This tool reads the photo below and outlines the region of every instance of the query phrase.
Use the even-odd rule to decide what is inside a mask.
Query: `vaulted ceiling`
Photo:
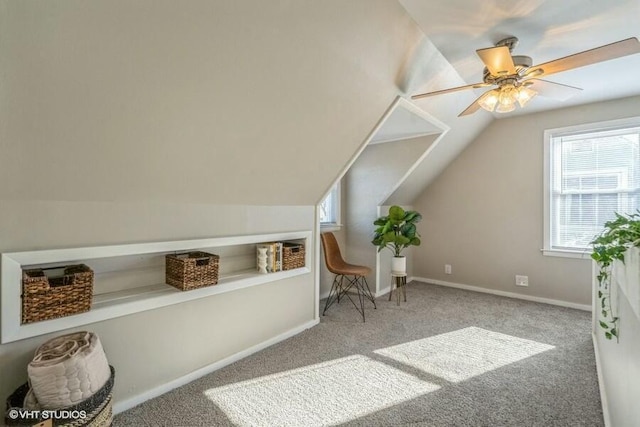
[[[482,81],[483,64],[474,51],[492,46],[504,37],[516,36],[520,41],[513,51],[514,55],[531,56],[535,65],[624,39],[640,36],[640,0],[611,0],[606,2],[590,0],[489,0],[485,1],[465,0],[452,0],[445,2],[429,2],[421,0],[399,0],[428,38],[467,85]],[[538,96],[525,109],[495,116],[498,118],[640,94],[640,80],[635,76],[640,68],[640,53],[548,76],[546,80],[582,88],[580,93],[566,101],[552,100]],[[423,92],[449,88],[437,80],[416,81],[410,91]],[[487,89],[474,89],[466,96],[455,93],[438,96],[472,100]],[[437,97],[424,102],[424,104],[443,101]],[[477,114],[490,114],[480,110]]]
[[[484,65],[476,53],[477,49],[492,47],[499,41],[507,37],[517,36],[519,42],[512,54],[531,56],[535,65],[628,38],[640,36],[640,0],[613,0],[604,2],[593,0],[485,0],[451,0],[444,2],[417,0],[399,0],[424,34],[422,40],[414,46],[399,74],[398,87],[406,96],[481,82]],[[490,113],[481,109],[471,116],[457,116],[488,88],[467,90],[415,100],[416,105],[447,125],[450,129],[424,160],[386,202],[390,204],[410,204],[448,165],[465,148],[495,119],[636,95],[640,94],[640,80],[636,76],[640,63],[640,53],[552,75],[545,80],[582,88],[578,94],[563,102],[537,96],[525,107],[506,114]]]

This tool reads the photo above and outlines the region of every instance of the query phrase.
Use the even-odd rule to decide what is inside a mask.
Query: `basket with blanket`
[[[110,427],[113,418],[112,409],[112,392],[115,376],[114,368],[109,366],[103,348],[96,334],[82,331],[58,337],[46,342],[37,349],[34,357],[27,367],[29,381],[18,388],[7,400],[5,421],[7,426],[32,425],[49,420],[51,426],[78,427]]]

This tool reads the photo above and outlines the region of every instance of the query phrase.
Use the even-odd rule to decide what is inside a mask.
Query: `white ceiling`
[[[517,36],[520,41],[512,54],[531,56],[535,65],[631,37],[640,37],[640,0],[450,0],[446,2],[417,0],[399,0],[428,38],[458,74],[464,85],[482,81],[483,64],[475,53],[476,49],[491,47],[498,41],[509,36]],[[625,57],[549,76],[546,80],[583,88],[581,93],[564,102],[536,97],[522,110],[495,116],[503,117],[640,94],[640,80],[637,76],[640,69],[640,53]],[[442,80],[431,79],[427,81],[413,81],[408,91],[412,94],[448,88],[442,85]],[[438,97],[461,97],[459,92],[442,95]],[[483,89],[479,89],[470,96],[471,100],[483,93]],[[490,114],[480,110],[477,114]]]

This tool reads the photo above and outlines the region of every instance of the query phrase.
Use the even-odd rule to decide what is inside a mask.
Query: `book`
[[[275,245],[275,270],[273,271],[282,271],[283,265],[282,261],[283,251],[283,243],[281,242],[276,242]]]

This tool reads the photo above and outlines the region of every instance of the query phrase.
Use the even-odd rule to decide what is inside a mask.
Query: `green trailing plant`
[[[597,262],[599,269],[597,277],[598,285],[598,295],[600,315],[599,324],[603,330],[607,339],[619,338],[618,318],[615,313],[611,298],[611,272],[614,261],[624,262],[624,255],[629,247],[640,247],[640,211],[633,214],[621,214],[615,213],[615,219],[604,223],[604,230],[592,241],[593,247],[592,258]]]
[[[406,211],[399,206],[394,205],[390,207],[389,214],[378,218],[373,223],[376,227],[372,244],[378,247],[378,252],[386,248],[392,251],[395,257],[399,257],[404,249],[410,246],[419,246],[421,243],[420,236],[415,225],[422,219],[422,215],[416,211],[410,210]]]

